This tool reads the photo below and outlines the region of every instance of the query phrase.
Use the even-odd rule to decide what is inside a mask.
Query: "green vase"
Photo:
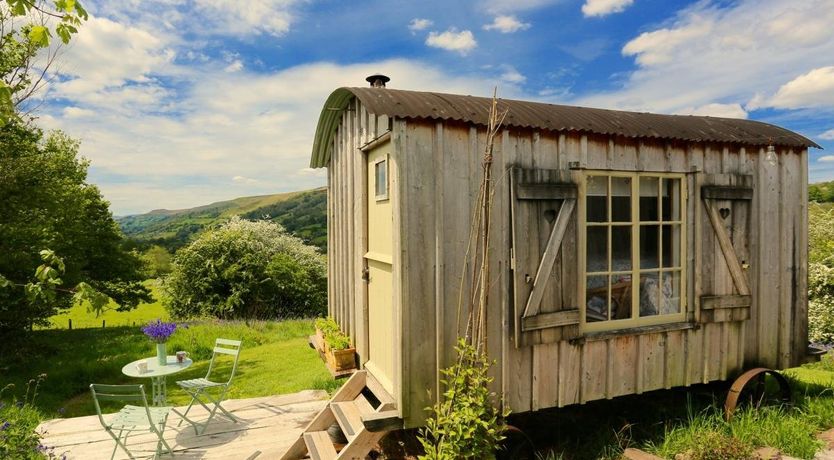
[[[157,358],[159,366],[165,366],[167,363],[167,358],[166,343],[157,343]]]

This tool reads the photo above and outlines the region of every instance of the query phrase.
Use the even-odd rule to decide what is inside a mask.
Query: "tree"
[[[172,316],[183,318],[208,316],[221,318],[270,319],[324,315],[326,307],[326,269],[324,258],[315,247],[305,245],[300,239],[287,233],[280,225],[265,221],[251,222],[235,217],[218,228],[205,232],[190,245],[178,251],[175,255],[171,273],[163,282],[164,302]]]
[[[67,44],[82,22],[88,19],[88,13],[77,0],[53,0],[51,7],[44,0],[6,0],[0,6],[0,86],[0,126],[20,117],[18,111],[23,103],[43,86],[48,71],[57,56],[55,48],[46,52],[45,62],[35,65],[34,60],[41,50],[49,48],[54,34],[58,36],[63,44]]]
[[[89,162],[78,158],[79,143],[59,131],[45,136],[40,130],[14,119],[0,129],[0,214],[0,273],[8,282],[6,287],[0,290],[0,331],[17,330],[41,323],[61,309],[70,307],[77,291],[93,295],[93,289],[103,296],[93,296],[105,300],[109,297],[116,301],[121,309],[134,308],[140,301],[150,301],[149,291],[141,285],[141,263],[137,255],[126,250],[122,245],[123,238],[98,188],[86,182]],[[47,283],[46,286],[61,286],[54,298],[33,299],[27,296],[27,285],[32,284],[33,273],[46,261],[41,253],[47,248],[61,260],[60,283]],[[49,264],[54,267],[58,263],[53,260]],[[100,301],[93,306],[104,307]]]

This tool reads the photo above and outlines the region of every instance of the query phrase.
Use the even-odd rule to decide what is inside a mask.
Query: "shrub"
[[[234,218],[218,228],[204,233],[190,245],[182,249],[175,255],[171,273],[163,282],[164,302],[172,316],[180,318],[199,317],[214,317],[224,319],[273,319],[318,316],[324,314],[326,307],[326,268],[324,257],[313,247],[305,245],[301,240],[288,234],[280,225],[264,221],[254,222]]]
[[[834,209],[829,206],[813,203],[809,204],[809,277],[808,289],[809,303],[808,307],[809,327],[809,337],[813,342],[830,343],[834,342]]]
[[[442,382],[445,389],[442,400],[430,408],[431,416],[427,419],[425,428],[421,430],[418,439],[426,453],[419,460],[449,460],[494,458],[494,454],[504,437],[504,417],[508,414],[501,414],[495,406],[497,396],[489,390],[492,379],[488,375],[490,364],[486,356],[460,338],[457,347],[458,363],[442,371],[444,378]]]
[[[689,454],[690,460],[747,460],[753,458],[753,448],[750,444],[733,437],[717,431],[709,431],[695,444]]]
[[[40,383],[47,377],[44,373],[28,382],[23,400],[18,400],[12,396],[10,404],[3,400],[3,394],[8,391],[14,390],[14,385],[9,384],[0,390],[0,458],[7,459],[31,460],[47,458],[58,458],[53,449],[41,444],[41,434],[36,429],[40,422],[42,417],[39,411],[34,407],[34,403]]]

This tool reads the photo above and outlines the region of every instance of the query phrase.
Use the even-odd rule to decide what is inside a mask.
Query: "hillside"
[[[253,220],[270,220],[281,224],[290,232],[301,238],[309,244],[317,246],[324,251],[326,247],[326,190],[321,188],[311,190],[270,195],[243,197],[188,209],[174,210],[155,210],[145,214],[120,217],[116,219],[125,235],[138,243],[158,244],[172,251],[184,246],[203,230],[217,225],[234,215]]]
[[[809,185],[809,200],[819,202],[834,202],[834,181],[827,182],[814,183]]]

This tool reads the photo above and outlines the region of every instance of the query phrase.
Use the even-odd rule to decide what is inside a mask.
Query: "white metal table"
[[[162,406],[166,405],[167,399],[166,376],[175,374],[189,367],[192,363],[192,359],[186,358],[181,363],[177,361],[176,356],[172,355],[167,355],[167,365],[160,366],[156,356],[140,359],[127,364],[122,369],[122,373],[127,376],[137,378],[150,378],[152,382],[152,404],[155,406]],[[139,372],[138,364],[143,362],[147,363],[147,372]]]

